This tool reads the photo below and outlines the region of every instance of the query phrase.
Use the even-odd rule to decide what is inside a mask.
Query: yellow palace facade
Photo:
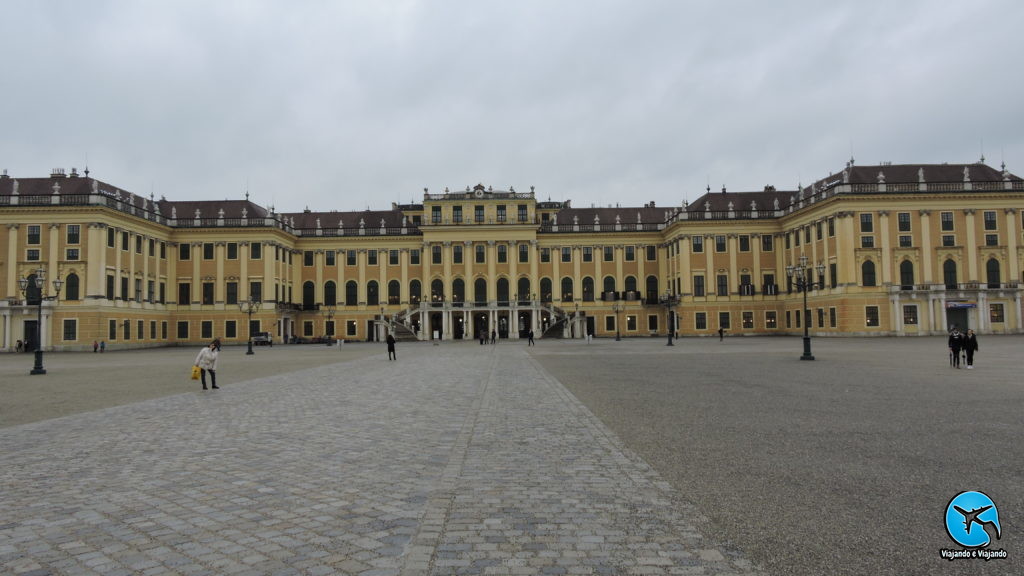
[[[4,173],[0,181],[0,350],[16,349],[83,350],[100,341],[111,349],[200,343],[217,337],[226,343],[245,343],[251,335],[267,333],[276,341],[379,340],[389,331],[405,339],[470,339],[493,332],[500,338],[585,337],[711,336],[721,328],[731,335],[847,335],[937,335],[955,325],[985,333],[1022,333],[1021,271],[1024,224],[1024,180],[983,163],[855,166],[852,162],[837,173],[787,192],[770,187],[754,192],[710,191],[684,207],[626,206],[580,208],[536,199],[535,193],[479,186],[423,194],[422,204],[393,204],[389,211],[277,213],[247,200],[179,201],[142,197],[74,171],[54,170],[51,176],[19,179]]]

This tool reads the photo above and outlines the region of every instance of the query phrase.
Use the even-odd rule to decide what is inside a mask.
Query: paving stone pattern
[[[0,572],[5,574],[216,575],[357,574],[367,576],[450,574],[760,574],[747,560],[702,536],[695,527],[700,515],[518,346],[405,346],[399,363],[373,358],[274,376],[212,392],[194,392],[0,430]]]

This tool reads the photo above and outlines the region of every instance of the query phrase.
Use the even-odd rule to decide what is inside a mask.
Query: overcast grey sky
[[[423,188],[460,190],[475,183],[526,192],[534,184],[541,199],[572,200],[574,205],[678,205],[701,195],[706,185],[738,191],[760,190],[766,184],[789,190],[841,169],[852,154],[858,164],[974,162],[984,153],[988,164],[1024,174],[1024,80],[1020,68],[1024,2],[1007,0],[961,2],[889,1],[516,1],[128,1],[6,1],[0,47],[3,124],[0,128],[0,165],[14,177],[46,177],[54,167],[90,166],[92,176],[135,193],[177,200],[241,198],[248,187],[253,201],[282,211],[387,209],[391,202],[421,202]]]

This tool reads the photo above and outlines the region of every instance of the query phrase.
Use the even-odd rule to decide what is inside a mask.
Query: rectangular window
[[[325,266],[336,266],[336,251],[332,250],[325,250]]]
[[[717,296],[728,296],[729,294],[728,275],[724,274],[720,274],[716,276],[717,291],[716,292]]]
[[[786,233],[785,236],[785,249],[788,249],[787,250],[791,248],[791,237],[790,233]]]
[[[202,304],[207,305],[212,305],[214,302],[214,286],[215,286],[213,282],[203,282],[202,285]]]
[[[588,246],[583,247],[583,262],[593,262],[593,248]]]
[[[303,322],[303,335],[306,337],[312,337],[314,328],[313,321],[308,320]]]
[[[63,319],[63,341],[72,341],[77,340],[77,319]]]
[[[210,340],[213,336],[213,322],[208,320],[201,321],[201,338],[205,340]]]
[[[691,237],[692,249],[692,253],[704,253],[703,236],[696,235]]]
[[[346,320],[346,335],[353,337],[357,335],[357,322],[354,320]]]
[[[793,233],[793,235],[795,246],[799,247],[801,244],[801,238],[799,230],[798,230]]]
[[[525,263],[529,262],[529,245],[525,243],[520,243],[518,249],[519,255],[517,260],[521,263]]]
[[[714,239],[715,239],[715,251],[719,253],[726,252],[726,235],[716,235]]]
[[[230,260],[238,260],[238,243],[234,242],[228,242],[226,245],[226,258]]]
[[[106,275],[106,290],[105,294],[107,299],[112,301],[115,297],[115,278],[111,275]]]
[[[828,237],[835,237],[835,222],[834,218],[828,218],[827,223]]]
[[[829,264],[829,273],[830,285],[833,289],[837,287],[837,263],[833,262]]]
[[[505,222],[507,218],[506,205],[497,205],[497,222]]]
[[[614,262],[614,251],[613,247],[609,246],[605,246],[603,249],[603,262]]]
[[[985,234],[985,246],[998,246],[998,234]]]
[[[142,287],[142,278],[136,278],[135,283],[134,300],[141,303],[143,294]]]
[[[996,211],[986,211],[983,213],[984,225],[984,230],[989,231],[993,231],[998,229],[996,215]]]
[[[990,319],[991,323],[1001,323],[1005,322],[1004,315],[1004,305],[1001,303],[993,303],[989,305]]]
[[[615,331],[615,316],[605,316],[605,330],[609,332]]]
[[[765,311],[765,327],[769,329],[773,329],[777,328],[777,315],[776,311]]]
[[[388,265],[395,266],[399,265],[399,250],[388,250]]]
[[[818,328],[824,328],[824,322],[825,324],[824,315],[824,308],[817,308],[817,314]]]
[[[431,256],[433,264],[442,264],[442,257],[441,246],[435,245],[431,247]]]
[[[739,235],[739,252],[750,252],[750,237],[747,235]]]
[[[187,261],[191,259],[191,244],[183,242],[179,244],[179,261]]]
[[[68,261],[78,261],[80,258],[80,250],[77,248],[67,248],[65,258]]]
[[[941,223],[940,227],[941,231],[953,231],[954,227],[953,212],[940,212],[940,221]]]
[[[131,326],[130,321],[124,319],[121,323],[123,336],[123,339],[127,341],[131,339]]]
[[[901,212],[897,214],[898,220],[898,232],[909,232],[912,230],[911,225],[911,214],[908,212]]]
[[[145,338],[144,325],[144,320],[138,320],[136,326],[136,331],[138,340],[142,340]]]
[[[497,253],[498,263],[508,263],[508,249],[505,244],[501,244],[497,246]]]
[[[792,319],[791,311],[787,310],[785,313],[785,321],[786,327],[787,329],[792,327],[791,317]]]
[[[626,315],[626,324],[627,322],[626,330],[630,332],[635,332],[637,329],[637,316],[633,315]]]
[[[868,233],[873,232],[873,215],[870,213],[860,213],[860,231],[863,233]]]
[[[705,279],[704,275],[694,275],[693,280],[694,286],[693,295],[696,297],[701,297],[705,296]]]
[[[114,341],[112,340],[117,340],[117,326],[118,324],[116,320],[110,319],[108,322],[108,339]]]
[[[879,308],[876,306],[866,306],[865,309],[865,316],[866,326],[871,327],[877,327],[880,325],[879,312]]]
[[[155,256],[155,252],[156,242],[154,239],[149,239],[148,244],[149,245],[148,254],[151,257]]]
[[[225,322],[225,338],[232,339],[237,338],[237,322],[233,320],[229,320]]]
[[[255,260],[262,259],[262,244],[258,242],[251,242],[250,245],[250,258]]]
[[[731,328],[730,319],[730,312],[719,312],[719,327],[723,329],[727,330]]]
[[[203,260],[214,260],[214,243],[203,243],[202,247],[203,249]]]
[[[861,248],[874,248],[874,236],[861,236]]]
[[[226,282],[226,304],[231,305],[237,305],[238,301],[238,282]]]
[[[486,262],[485,250],[485,246],[482,244],[477,244],[475,247],[475,263],[482,264]]]
[[[542,248],[541,251],[540,260],[542,263],[546,263],[550,262],[550,248]]]
[[[820,240],[819,241],[823,239],[823,225],[820,221],[815,224],[816,236],[816,240]]]
[[[707,330],[707,316],[706,312],[696,312],[694,316],[695,320],[695,330]]]
[[[763,252],[773,252],[773,237],[769,234],[761,234],[761,248]]]
[[[951,247],[955,246],[955,235],[942,235],[942,246],[947,247]]]
[[[410,249],[410,265],[421,265],[420,258],[420,251],[417,249]]]
[[[369,249],[371,250],[367,250],[367,266],[378,266],[378,251],[374,249]]]
[[[433,206],[431,210],[431,222],[434,224],[441,224],[441,206]],[[354,331],[353,334],[349,335],[354,335]]]
[[[837,309],[834,307],[829,307],[829,325],[832,329],[837,327]]]
[[[753,311],[742,311],[742,329],[754,329]]]
[[[646,261],[653,261],[657,260],[657,247],[653,245],[649,245],[645,247],[646,253]]]
[[[903,305],[903,323],[906,325],[918,325],[918,307],[915,305]]]
[[[572,260],[571,247],[561,247],[561,262],[566,263],[570,263]]]
[[[135,254],[143,254],[143,240],[142,236],[137,235],[135,238]]]
[[[527,205],[522,205],[518,205],[518,218],[519,222],[526,222],[528,217]]]
[[[346,266],[357,266],[357,251],[351,249],[346,251]]]
[[[627,245],[625,248],[625,261],[630,262],[635,261],[635,246]]]
[[[463,264],[464,262],[463,258],[464,258],[463,246],[457,244],[452,246],[452,256],[453,264]]]
[[[41,251],[38,249],[28,249],[26,252],[26,261],[39,261],[41,257]]]
[[[157,338],[157,325],[156,321],[150,321],[150,339],[152,340],[156,340]]]
[[[804,237],[805,243],[810,243],[811,241],[811,230],[810,226],[806,226],[805,228],[804,226]]]
[[[459,224],[463,222],[463,215],[462,206],[453,206],[453,223]]]
[[[303,267],[312,267],[314,264],[314,252],[311,250],[304,250],[303,253]]]
[[[129,251],[129,239],[130,237],[128,231],[122,231],[121,236],[121,251]]]
[[[899,235],[899,247],[912,247],[912,235]]]
[[[474,218],[475,222],[480,223],[484,223],[484,206],[480,205],[475,205],[474,210]]]
[[[107,247],[111,248],[115,248],[115,240],[116,232],[114,228],[107,227]]]
[[[250,297],[253,301],[262,302],[262,281],[250,281]]]
[[[120,280],[120,300],[129,300],[129,279],[126,277],[122,277]]]
[[[657,332],[658,328],[658,316],[654,315],[648,315],[648,330],[651,332]]]
[[[76,224],[68,224],[66,230],[66,243],[74,245],[80,244],[80,225]]]
[[[147,301],[151,303],[155,301],[155,281],[151,280],[147,280]]]

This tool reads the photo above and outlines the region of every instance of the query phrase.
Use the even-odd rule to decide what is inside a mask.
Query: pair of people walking
[[[950,361],[951,365],[959,370],[961,363],[961,351],[966,356],[966,369],[973,369],[974,359],[974,355],[979,349],[977,337],[973,329],[968,329],[966,334],[960,332],[958,328],[954,328],[950,334],[948,340],[948,345],[950,353]]]

